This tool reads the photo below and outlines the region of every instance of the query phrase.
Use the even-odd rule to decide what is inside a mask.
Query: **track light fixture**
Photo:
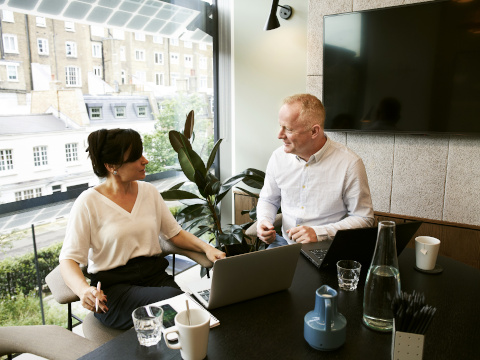
[[[286,5],[279,5],[279,0],[273,0],[272,3],[270,14],[265,25],[264,30],[272,30],[277,28],[281,26],[276,15],[277,9],[279,7],[281,8],[280,13],[281,18],[285,19],[289,19],[291,17],[293,9],[290,6]]]

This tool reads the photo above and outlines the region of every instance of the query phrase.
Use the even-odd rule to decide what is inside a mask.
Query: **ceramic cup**
[[[435,269],[436,261],[440,245],[440,240],[436,238],[428,236],[420,236],[415,238],[415,246],[416,264],[417,268],[424,270],[431,270]]]
[[[209,330],[210,330],[210,315],[207,311],[200,309],[190,309],[190,314],[188,318],[186,310],[178,313],[175,317],[175,326],[169,329],[164,332],[164,339],[167,346],[172,349],[180,349],[182,359],[187,360],[201,360],[205,358],[207,354]],[[178,337],[178,342],[175,344],[170,343],[166,336],[171,333],[176,333]]]

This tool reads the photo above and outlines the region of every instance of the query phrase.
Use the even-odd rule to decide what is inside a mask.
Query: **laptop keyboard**
[[[210,290],[208,289],[200,291],[197,293],[208,303],[210,295]]]
[[[311,249],[313,250],[308,250],[314,255],[321,260],[323,260],[325,257],[328,250],[322,249]]]

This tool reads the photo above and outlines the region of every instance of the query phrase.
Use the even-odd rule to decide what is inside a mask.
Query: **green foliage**
[[[247,185],[258,189],[262,188],[265,175],[262,171],[254,169],[247,169],[239,174],[233,176],[221,183],[211,169],[222,139],[218,140],[212,149],[206,162],[198,154],[192,145],[193,140],[194,114],[193,109],[187,116],[183,133],[172,129],[169,133],[170,144],[177,154],[180,166],[187,179],[196,186],[197,191],[193,192],[180,188],[184,187],[185,183],[178,184],[161,193],[163,198],[170,201],[180,201],[186,206],[177,214],[176,218],[184,230],[191,232],[199,237],[205,234],[212,234],[211,241],[216,240],[215,247],[220,248],[225,245],[242,244],[246,246],[244,231],[251,223],[241,225],[231,225],[223,230],[220,223],[220,203],[233,186],[242,181]],[[248,250],[255,250],[259,248],[253,246]]]
[[[0,262],[0,298],[10,298],[19,294],[29,294],[37,288],[37,277],[34,256],[34,252],[13,258],[7,258]],[[42,284],[45,284],[45,278],[59,263],[58,259],[62,243],[58,243],[38,251],[38,261],[40,277]]]
[[[196,93],[190,94],[181,92],[176,94],[173,98],[165,100],[161,104],[161,111],[155,124],[155,132],[150,134],[145,134],[143,140],[145,153],[149,163],[146,167],[147,173],[155,173],[167,170],[178,165],[177,156],[171,148],[169,138],[169,131],[179,129],[184,125],[185,116],[190,109],[194,109],[196,113],[206,113],[205,109],[209,106],[208,99],[204,96]],[[211,149],[213,142],[213,119],[204,116],[199,123],[198,130],[196,136],[198,140],[196,150],[203,158]]]

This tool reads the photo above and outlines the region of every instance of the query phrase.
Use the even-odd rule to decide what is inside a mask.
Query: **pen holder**
[[[412,333],[408,333],[395,330],[395,319],[393,324],[392,341],[392,353],[391,360],[421,360],[423,357],[423,352],[425,335],[421,335]]]

